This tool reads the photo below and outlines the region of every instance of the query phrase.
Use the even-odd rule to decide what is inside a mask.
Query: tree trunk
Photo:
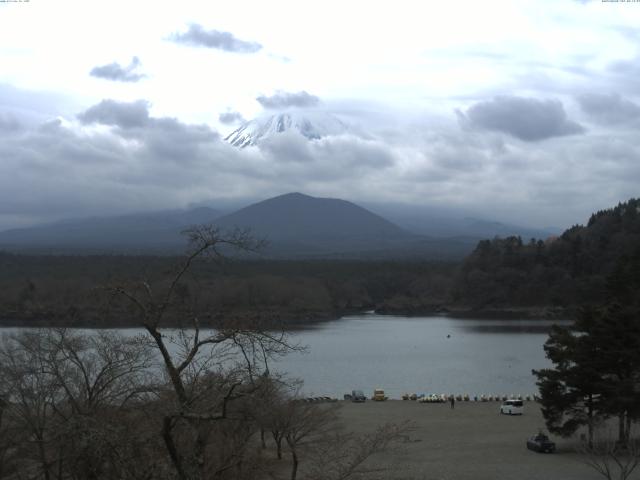
[[[626,445],[625,438],[625,414],[626,413],[622,412],[618,415],[619,425],[619,429],[618,442],[620,446],[624,446]]]
[[[46,452],[44,446],[44,440],[41,436],[37,437],[38,449],[43,470],[44,480],[51,480],[51,475],[49,470],[49,466],[46,457]]]
[[[169,376],[181,406],[187,405],[188,401],[187,395],[179,372],[173,362],[170,354],[164,343],[161,333],[154,327],[149,326],[145,326],[146,329],[153,338],[163,358],[166,371]]]
[[[593,413],[592,396],[593,395],[589,394],[588,407],[588,446],[591,451],[593,449],[594,427]]]
[[[164,442],[170,456],[172,462],[178,474],[178,478],[182,480],[186,480],[187,478],[183,468],[182,463],[172,436],[172,421],[171,417],[165,417],[163,423],[163,427],[162,434]]]
[[[276,445],[277,457],[280,461],[282,458],[282,436],[275,432],[272,432],[272,434],[274,441]]]
[[[199,427],[196,420],[192,422],[190,422],[193,429],[197,430],[197,435],[194,450],[195,462],[196,460],[198,474],[198,478],[203,479],[205,478],[205,451],[206,449],[207,437]]]
[[[291,448],[292,462],[291,480],[296,480],[299,461],[298,458],[295,448]]]

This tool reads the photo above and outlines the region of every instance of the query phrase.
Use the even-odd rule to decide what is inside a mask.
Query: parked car
[[[374,389],[372,400],[377,401],[383,401],[387,400],[388,397],[385,396],[384,390],[380,389]]]
[[[523,415],[523,401],[515,399],[508,399],[501,404],[500,411],[501,414],[516,415]]]
[[[538,434],[529,438],[526,443],[528,449],[534,451],[542,453],[554,453],[556,446],[554,442],[550,440],[547,436],[539,432]]]
[[[354,402],[365,402],[366,398],[364,394],[361,390],[353,390],[351,394],[351,401]]]

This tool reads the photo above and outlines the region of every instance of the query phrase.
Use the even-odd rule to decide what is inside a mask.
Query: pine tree
[[[554,326],[544,347],[547,356],[555,366],[552,368],[532,371],[538,378],[537,384],[540,390],[543,417],[550,432],[566,437],[571,436],[580,427],[587,426],[589,437],[589,444],[592,445],[595,425],[608,415],[602,406],[601,381],[596,354],[598,349],[580,329],[588,328],[591,318],[591,311],[584,311],[582,315],[583,323],[581,327],[578,322],[569,328]]]
[[[609,417],[618,417],[618,441],[625,446],[628,442],[631,423],[640,419],[640,311],[638,297],[640,290],[640,269],[635,268],[637,262],[622,261],[607,280],[607,304],[598,308],[585,308],[580,311],[573,325],[568,328],[554,326],[544,347],[547,357],[555,364],[553,368],[534,371],[541,394],[542,412],[549,430],[563,436],[570,436],[582,425],[588,426],[590,445],[595,423]]]

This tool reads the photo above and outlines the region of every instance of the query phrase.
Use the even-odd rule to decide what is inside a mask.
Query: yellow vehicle
[[[384,401],[388,399],[389,398],[385,396],[384,390],[380,389],[374,389],[373,395],[372,396],[372,400],[377,401]]]

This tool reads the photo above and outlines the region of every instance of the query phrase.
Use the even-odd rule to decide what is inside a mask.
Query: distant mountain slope
[[[519,236],[525,239],[535,238],[538,239],[545,239],[553,235],[557,235],[560,232],[549,229],[536,229],[494,221],[480,219],[467,217],[463,218],[448,218],[438,217],[424,218],[419,221],[417,220],[399,221],[392,217],[389,217],[400,225],[414,232],[437,237],[466,236],[481,238],[486,238],[514,236]]]
[[[294,131],[309,139],[317,139],[329,135],[336,135],[349,131],[348,126],[336,117],[325,112],[309,111],[288,111],[259,117],[247,122],[227,136],[225,140],[234,146],[242,148],[252,145],[257,145],[279,134],[290,131]]]
[[[156,253],[160,251],[175,251],[185,249],[185,239],[180,232],[184,229],[195,224],[210,223],[221,214],[217,210],[205,207],[186,210],[165,211],[118,216],[68,220],[46,225],[0,232],[0,248],[15,250],[75,250],[109,252],[130,251]]]
[[[328,198],[317,198],[297,193],[291,193],[269,199],[249,206],[229,215],[224,216],[216,220],[215,224],[225,228],[241,227],[249,228],[257,235],[267,237],[272,252],[319,253],[381,250],[399,247],[407,242],[416,240],[416,236],[381,217],[359,206],[347,201]]]
[[[498,235],[510,227],[498,223],[463,220],[445,217],[442,221],[431,221],[425,217],[422,222],[416,221],[412,229],[404,228],[382,216],[346,200],[313,197],[299,193],[290,193],[262,201],[223,216],[217,211],[207,208],[146,213],[111,217],[70,220],[42,226],[0,232],[0,249],[14,251],[48,253],[145,253],[149,254],[182,253],[186,245],[185,239],[179,232],[192,225],[213,223],[225,229],[248,226],[256,236],[266,237],[271,245],[260,254],[268,257],[287,258],[423,258],[449,260],[458,260],[470,253],[481,238]]]
[[[559,235],[562,230],[558,228],[534,228],[495,221],[475,216],[472,212],[468,212],[452,207],[448,208],[425,205],[408,206],[404,205],[365,204],[363,206],[377,212],[402,228],[417,234],[440,238],[461,237],[474,238],[478,240],[496,237],[519,236],[527,240],[531,238],[542,239]]]
[[[238,227],[251,229],[254,236],[267,238],[269,245],[259,254],[267,257],[284,258],[409,258],[460,259],[471,251],[478,239],[461,236],[454,238],[432,238],[411,233],[366,209],[345,200],[313,197],[299,193],[290,193],[262,201],[221,217],[217,211],[205,208],[182,211],[170,211],[110,217],[69,220],[47,225],[0,232],[0,250],[42,253],[118,253],[141,254],[178,254],[184,251],[187,242],[180,232],[193,224],[212,223],[226,230]]]

